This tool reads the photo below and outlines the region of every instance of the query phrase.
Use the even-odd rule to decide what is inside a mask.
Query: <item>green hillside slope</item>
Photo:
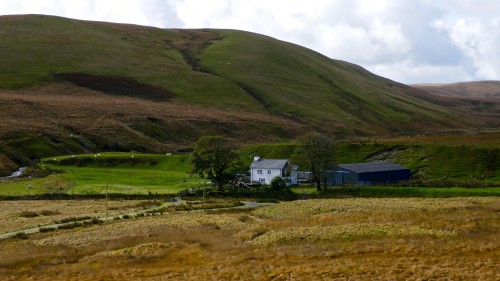
[[[32,86],[44,82],[59,82],[65,78],[59,74],[70,73],[88,73],[99,75],[104,79],[108,76],[133,78],[139,83],[163,88],[167,97],[174,95],[181,100],[209,105],[255,107],[252,100],[239,88],[218,77],[193,71],[183,58],[182,47],[176,47],[174,43],[190,45],[203,44],[209,39],[218,35],[210,32],[196,32],[198,38],[190,40],[191,36],[178,31],[129,25],[79,21],[56,17],[31,15],[33,16],[10,16],[0,17],[0,49],[0,59],[3,63],[0,67],[0,88],[19,88]],[[141,91],[137,91],[137,97],[141,97]],[[214,101],[217,97],[218,103]]]
[[[352,64],[332,60],[305,48],[268,37],[241,31],[207,30],[168,30],[146,27],[79,21],[55,17],[33,16],[2,17],[0,21],[2,27],[0,35],[3,63],[0,70],[0,88],[16,88],[32,86],[42,82],[69,80],[81,86],[95,87],[98,82],[115,88],[118,84],[137,83],[136,87],[145,86],[160,87],[165,101],[172,98],[185,102],[216,107],[229,107],[252,110],[266,110],[292,117],[333,121],[350,124],[361,129],[373,129],[381,126],[385,129],[403,131],[417,127],[415,123],[427,122],[426,126],[439,126],[453,124],[452,115],[447,110],[412,96],[412,89],[372,74]],[[140,97],[149,98],[147,89],[136,94]],[[132,79],[119,81],[118,77],[127,77]],[[96,90],[107,91],[105,86]]]
[[[253,33],[227,30],[170,30],[132,25],[82,21],[42,15],[0,16],[0,149],[0,167],[12,167],[12,159],[17,165],[43,156],[101,151],[122,151],[167,152],[188,147],[199,137],[205,135],[223,135],[241,144],[289,140],[307,132],[319,132],[340,137],[401,134],[484,126],[483,122],[449,106],[447,99],[438,101],[429,94],[378,76],[350,63],[333,60],[306,48]]]
[[[408,87],[372,74],[358,66],[344,62],[332,60],[305,48],[261,35],[234,31],[217,31],[223,36],[224,40],[215,41],[200,54],[201,64],[208,70],[236,83],[244,88],[267,109],[291,116],[348,123],[354,126],[364,127],[369,124],[372,128],[381,127],[402,131],[415,126],[416,122],[428,122],[427,125],[433,126],[435,122],[442,123],[453,123],[448,119],[452,116],[445,109],[413,97]]]

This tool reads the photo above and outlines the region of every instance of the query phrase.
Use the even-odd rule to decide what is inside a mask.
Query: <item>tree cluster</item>
[[[240,158],[228,141],[219,136],[207,136],[199,139],[196,143],[190,161],[193,166],[193,173],[198,173],[201,177],[210,179],[218,190],[221,191],[228,180],[232,178],[232,174],[229,171],[240,164]]]
[[[311,171],[317,190],[325,189],[326,191],[327,183],[328,171],[336,166],[336,151],[334,142],[328,137],[320,135],[308,135],[310,136],[301,137],[299,141],[299,145],[296,150],[294,156],[297,162],[300,162],[307,169]]]

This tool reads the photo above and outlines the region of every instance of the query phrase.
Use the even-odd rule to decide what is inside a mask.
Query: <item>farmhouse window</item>
[[[260,183],[261,182],[265,182],[266,181],[265,178],[259,178]]]
[[[262,174],[263,173],[262,170],[257,170],[257,174]]]
[[[271,174],[271,170],[268,170],[267,173],[270,174]]]

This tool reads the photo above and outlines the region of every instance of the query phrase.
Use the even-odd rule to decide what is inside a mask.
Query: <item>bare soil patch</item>
[[[60,73],[54,74],[55,81],[69,81],[79,86],[106,93],[115,95],[119,95],[135,97],[157,101],[165,101],[170,99],[175,96],[172,92],[162,88],[144,84],[139,82],[132,78],[128,77],[123,77],[74,72],[75,73]]]

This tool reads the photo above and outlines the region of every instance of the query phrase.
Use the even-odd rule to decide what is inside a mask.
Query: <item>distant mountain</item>
[[[480,120],[491,128],[500,128],[500,81],[477,81],[475,82],[465,82],[449,84],[427,84],[411,85],[415,88],[434,95],[435,100],[433,102],[437,104],[444,104],[438,100],[445,100],[445,106],[450,107],[457,111],[459,111],[475,120]]]
[[[470,99],[488,101],[500,102],[500,81],[474,81],[472,82],[464,82],[448,84],[422,84],[410,85],[416,88],[420,89],[433,94],[463,99]]]
[[[36,158],[52,155],[107,150],[167,152],[190,147],[197,138],[204,135],[224,135],[239,144],[288,140],[309,132],[320,132],[338,137],[408,134],[442,130],[489,127],[492,119],[467,102],[436,96],[373,74],[356,65],[328,58],[309,49],[261,35],[242,31],[201,29],[197,30],[165,29],[132,25],[83,21],[43,15],[0,16],[0,150],[0,159],[5,159],[3,166],[12,167],[12,163],[27,163]]]

